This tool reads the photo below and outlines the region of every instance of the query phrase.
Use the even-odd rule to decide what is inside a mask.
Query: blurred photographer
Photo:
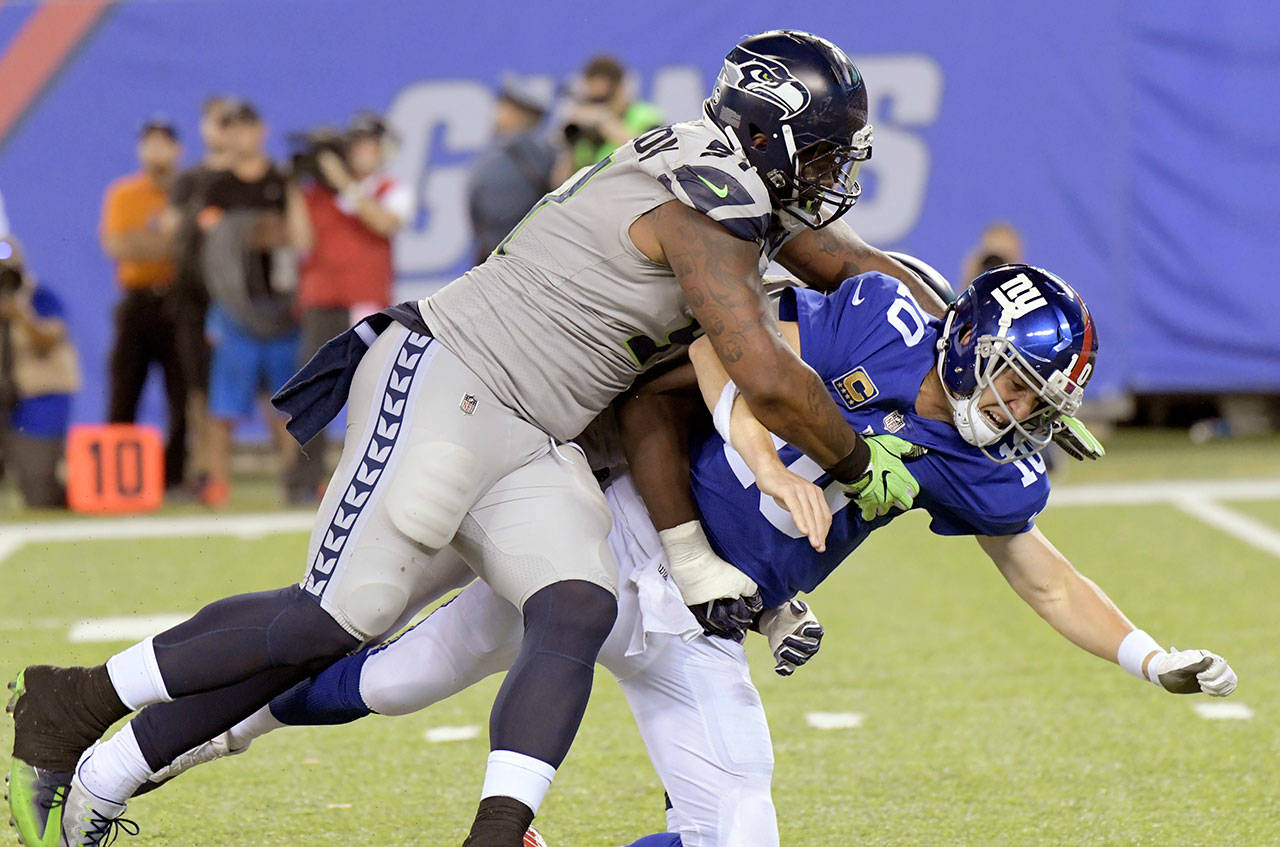
[[[625,69],[615,57],[603,54],[592,58],[583,69],[579,78],[570,87],[572,102],[563,115],[562,137],[567,148],[558,161],[553,177],[554,184],[558,184],[583,167],[595,164],[627,140],[664,123],[664,117],[656,107],[646,102],[636,100]]]
[[[556,162],[556,150],[541,130],[543,119],[550,105],[547,94],[529,81],[508,74],[504,79],[494,108],[493,138],[490,144],[475,160],[469,172],[468,187],[468,210],[475,241],[475,264],[482,263],[541,197],[553,188],[551,178]]]
[[[227,170],[211,174],[196,221],[203,236],[200,259],[202,275],[211,299],[205,328],[211,352],[208,402],[210,419],[208,446],[209,477],[199,495],[207,506],[222,506],[230,496],[230,458],[235,424],[253,414],[261,398],[279,388],[296,370],[298,339],[294,302],[298,282],[297,255],[310,248],[311,230],[299,190],[269,158],[265,149],[266,129],[255,106],[242,100],[226,103],[223,120],[229,159]],[[288,473],[296,453],[280,418],[262,402],[280,455],[281,470]]]
[[[211,354],[205,333],[209,298],[201,265],[203,234],[195,219],[206,206],[206,197],[210,184],[231,166],[232,158],[229,146],[230,112],[236,101],[225,94],[206,97],[202,104],[198,131],[204,147],[201,162],[177,175],[170,190],[169,207],[161,219],[161,230],[174,241],[175,277],[167,298],[167,306],[173,322],[175,345],[187,394],[186,415],[189,457],[185,464],[183,475],[196,493],[203,492],[208,482],[210,427],[208,412],[209,371]]]
[[[1022,263],[1024,259],[1024,247],[1021,234],[1012,223],[1005,221],[994,221],[983,230],[978,243],[966,256],[962,268],[962,280],[970,280],[990,269],[1012,263]]]
[[[166,487],[182,483],[186,451],[186,380],[177,346],[175,314],[169,300],[175,278],[174,237],[162,226],[181,153],[176,127],[166,117],[154,116],[142,124],[136,149],[140,171],[113,181],[104,194],[100,231],[101,247],[114,264],[121,295],[114,312],[115,334],[110,358],[108,420],[113,423],[135,423],[142,393],[152,363],[160,366],[168,403],[168,437],[164,458]]]
[[[65,505],[65,490],[56,470],[63,455],[72,397],[81,385],[78,355],[68,337],[63,304],[55,294],[39,284],[26,267],[20,244],[11,235],[0,239],[0,447],[3,451],[5,467],[14,471],[27,507],[60,507]]]
[[[302,193],[312,233],[309,251],[301,264],[298,297],[301,325],[299,363],[305,363],[323,344],[369,314],[390,305],[394,275],[392,239],[413,213],[412,192],[384,171],[394,136],[376,114],[357,113],[343,133],[321,130],[291,137],[298,150],[293,159],[294,176],[304,183]],[[289,502],[304,503],[316,500],[326,476],[323,435],[303,448],[286,483]]]

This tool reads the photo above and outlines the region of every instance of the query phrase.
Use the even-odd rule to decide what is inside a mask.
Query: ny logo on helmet
[[[1002,307],[1007,317],[1015,319],[1046,305],[1047,301],[1032,281],[1026,274],[1018,274],[992,291],[992,296]]]
[[[728,85],[758,97],[772,104],[782,111],[781,120],[788,120],[799,114],[809,105],[811,98],[809,90],[800,80],[796,79],[782,63],[770,58],[754,54],[738,47],[725,62],[713,97],[715,101],[721,85]]]

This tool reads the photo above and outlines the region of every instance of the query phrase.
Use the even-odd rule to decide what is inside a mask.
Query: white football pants
[[[685,847],[773,847],[778,844],[776,814],[769,794],[774,755],[762,702],[752,683],[743,646],[728,640],[705,636],[665,574],[661,546],[646,511],[629,478],[623,476],[604,493],[614,518],[608,545],[619,564],[619,618],[598,658],[617,678],[628,701],[653,764],[672,803],[668,826],[680,834]],[[420,710],[461,690],[491,674],[507,671],[519,648],[522,629],[520,612],[483,582],[476,580],[449,603],[397,639],[377,648],[364,665],[359,687],[365,703],[379,714],[398,715]]]

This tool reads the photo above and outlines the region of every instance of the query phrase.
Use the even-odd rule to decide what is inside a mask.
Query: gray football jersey
[[[767,188],[742,154],[731,148],[721,130],[706,119],[653,129],[621,147],[597,165],[577,173],[554,192],[543,197],[486,261],[418,304],[432,333],[486,383],[498,398],[528,420],[562,441],[573,438],[643,371],[681,351],[700,333],[671,269],[646,258],[628,237],[631,224],[645,213],[674,198],[708,215],[737,237],[759,244],[761,271],[800,224],[788,224],[773,214]]]

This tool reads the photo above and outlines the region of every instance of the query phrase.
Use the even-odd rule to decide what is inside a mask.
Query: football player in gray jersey
[[[917,489],[899,449],[851,430],[814,373],[788,347],[764,301],[760,271],[774,258],[809,286],[827,289],[860,272],[879,269],[903,279],[924,308],[941,314],[941,301],[908,270],[864,243],[838,219],[858,198],[856,170],[872,151],[863,78],[839,47],[805,32],[777,31],[749,38],[729,52],[702,120],[649,131],[543,199],[487,261],[424,303],[388,309],[327,344],[274,398],[292,417],[289,430],[304,444],[346,403],[349,411],[343,454],[316,519],[303,580],[282,590],[229,597],[92,668],[29,667],[14,681],[15,744],[9,792],[12,816],[25,843],[97,844],[116,831],[125,801],[148,774],[230,727],[294,683],[403,623],[406,612],[453,587],[454,576],[435,560],[448,547],[523,615],[524,641],[492,709],[489,756],[480,806],[466,844],[472,847],[517,847],[570,745],[588,700],[595,658],[616,617],[616,566],[608,547],[609,511],[582,454],[563,445],[637,378],[703,332],[759,421],[827,469],[864,509],[909,508]],[[687,604],[708,607],[711,625],[741,626],[760,609],[755,583],[713,554],[696,521],[657,522],[673,576]],[[110,724],[140,708],[140,714],[107,741],[93,746]]]

